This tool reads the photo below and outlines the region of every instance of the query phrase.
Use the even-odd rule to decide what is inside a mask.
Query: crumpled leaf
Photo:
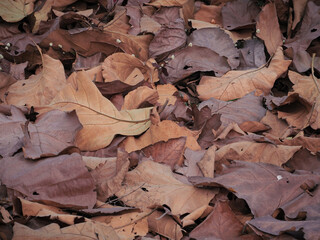
[[[215,205],[213,210],[208,217],[191,232],[190,235],[191,238],[200,239],[234,239],[239,238],[242,234],[243,226],[229,206],[227,202],[218,201]]]
[[[202,77],[200,83],[197,87],[197,91],[201,100],[206,100],[212,97],[218,99],[226,101],[235,99],[240,98],[249,93],[256,90],[260,93],[268,94],[274,84],[275,80],[285,72],[286,72],[291,62],[290,60],[284,60],[284,57],[281,48],[278,48],[277,52],[272,59],[268,67],[262,66],[259,68],[250,70],[242,71],[230,71],[226,73],[226,74],[219,78],[206,76]]]
[[[108,99],[104,98],[94,84],[89,80],[84,72],[78,72],[76,78],[77,90],[70,83],[65,87],[48,106],[36,108],[36,111],[41,112],[47,111],[50,109],[57,109],[65,111],[69,111],[76,110],[79,119],[83,127],[76,137],[76,146],[82,150],[93,151],[108,146],[116,134],[129,135],[136,135],[140,134],[150,127],[150,122],[149,115],[152,108],[118,111],[112,103]]]
[[[264,40],[267,50],[271,57],[277,51],[278,47],[282,45],[283,44],[282,35],[281,33],[277,15],[276,8],[274,3],[269,3],[263,7],[259,15],[258,20],[256,26],[256,34],[260,39]]]
[[[192,43],[192,46],[196,46],[205,47],[212,50],[212,51],[217,53],[221,56],[225,56],[232,70],[238,67],[240,62],[239,59],[239,52],[236,48],[232,40],[229,35],[219,28],[203,28],[198,30],[193,31],[188,38],[188,44]]]
[[[59,155],[62,152],[69,148],[74,146],[74,141],[77,133],[83,127],[79,121],[75,111],[69,112],[64,112],[57,110],[53,110],[39,116],[35,123],[28,123],[26,127],[23,150],[25,158],[32,159],[37,159],[43,157],[47,157]]]
[[[286,171],[284,169],[271,164],[261,163],[254,163],[242,161],[232,161],[226,168],[222,175],[214,178],[194,177],[189,177],[188,180],[196,186],[223,186],[230,191],[234,193],[237,197],[245,200],[255,217],[260,217],[272,214],[277,208],[281,207],[289,202],[308,194],[301,186],[305,185],[311,188],[320,183],[320,176],[306,172],[301,172],[297,171],[293,174]]]
[[[65,76],[64,68],[61,62],[50,57],[49,55],[43,54],[42,58],[43,62],[43,68],[41,72],[35,75],[32,75],[29,79],[25,80],[21,80],[10,86],[5,100],[9,104],[17,105],[18,106],[22,106],[26,104],[30,106],[39,106],[49,104],[57,94],[67,83]]]
[[[237,0],[233,1],[229,1],[222,7],[221,11],[223,23],[223,27],[228,30],[231,30],[241,28],[248,28],[252,27],[255,23],[255,19],[258,14],[260,10],[255,1],[251,0]]]
[[[90,174],[86,168],[81,158],[81,155],[74,153],[70,155],[62,155],[55,157],[47,158],[37,162],[24,159],[23,154],[19,153],[12,157],[8,157],[1,160],[0,171],[0,181],[9,188],[14,190],[17,194],[26,196],[28,200],[34,200],[58,206],[78,208],[92,208],[96,201],[96,194],[94,191],[94,182]]]
[[[171,171],[169,166],[163,165],[149,160],[142,162],[133,170],[127,173],[125,179],[125,183],[122,189],[118,192],[116,194],[125,204],[135,206],[144,209],[150,208],[153,206],[161,205],[165,204],[169,206],[173,215],[180,215],[185,213],[189,213],[202,206],[208,204],[215,194],[212,191],[203,189],[198,189],[183,183],[175,179]]]
[[[11,116],[8,116],[8,115],[1,112],[0,115],[0,155],[3,157],[8,157],[13,155],[18,150],[23,146],[24,130],[24,125],[27,120],[25,116],[21,110],[14,106],[10,106]]]
[[[167,73],[160,74],[166,83],[175,83],[190,75],[195,72],[200,71],[214,71],[217,76],[220,76],[229,71],[230,69],[229,65],[225,57],[218,56],[218,54],[207,48],[195,46],[187,47],[177,51],[173,55],[174,57],[171,56],[171,58],[165,66]]]
[[[34,8],[34,4],[35,0],[14,0],[16,1],[8,0],[4,0],[0,1],[0,15],[2,19],[8,22],[17,22],[21,20],[33,12]]]
[[[186,143],[186,147],[187,147],[193,150],[200,150],[200,147],[197,142],[198,131],[191,131],[185,127],[181,127],[174,122],[169,120],[165,120],[156,125],[151,125],[149,130],[144,133],[140,138],[128,137],[123,141],[123,145],[125,149],[128,153],[138,150],[140,150],[148,146],[156,143],[162,141],[166,142],[170,139],[185,136],[187,137]]]
[[[112,227],[96,222],[91,221],[89,222],[79,223],[67,227],[61,228],[57,223],[53,223],[41,228],[35,230],[24,225],[20,224],[16,222],[15,223],[13,228],[14,234],[13,240],[34,239],[52,240],[56,239],[67,240],[71,240],[75,239],[84,240],[92,239],[101,240],[105,239],[107,237],[111,239],[119,240],[120,239],[113,229]]]

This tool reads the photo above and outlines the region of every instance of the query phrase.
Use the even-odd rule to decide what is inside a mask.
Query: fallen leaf
[[[28,79],[19,81],[10,86],[5,100],[9,104],[17,105],[18,106],[22,106],[26,104],[30,106],[39,106],[49,104],[58,93],[67,83],[65,76],[64,68],[62,64],[59,60],[56,60],[43,53],[42,60],[43,67],[40,73],[33,75]]]
[[[217,149],[215,145],[209,147],[203,157],[197,164],[202,172],[204,177],[209,177],[213,178],[214,176],[214,171],[215,159],[216,149]]]
[[[257,16],[260,11],[259,7],[258,7],[254,1],[250,0],[236,0],[234,1],[230,1],[228,2],[222,7],[221,12],[222,15],[223,27],[228,30],[236,29],[241,28],[251,28],[255,23],[256,16]]]
[[[189,213],[201,206],[208,204],[215,194],[211,190],[199,189],[183,183],[175,179],[169,166],[164,165],[151,161],[144,161],[138,165],[135,169],[127,173],[125,178],[124,187],[118,192],[116,194],[125,204],[129,205],[136,206],[142,209],[146,209],[165,204],[170,208],[173,215],[180,215],[185,213]]]
[[[138,150],[140,150],[148,146],[156,143],[162,141],[166,142],[172,138],[187,137],[186,143],[186,147],[187,147],[193,150],[200,150],[200,146],[198,145],[197,141],[198,131],[192,131],[186,128],[187,127],[182,127],[178,126],[175,122],[167,120],[163,120],[157,125],[151,125],[149,130],[146,131],[143,135],[138,138],[131,137],[127,137],[122,143],[125,149],[129,153]]]
[[[76,136],[76,146],[80,148],[81,150],[92,151],[108,146],[116,134],[129,135],[136,135],[140,134],[150,127],[149,115],[152,108],[118,111],[110,101],[102,96],[98,90],[94,85],[87,77],[85,73],[79,71],[76,76],[77,89],[73,88],[71,84],[68,84],[56,97],[48,106],[36,108],[36,111],[41,112],[47,111],[50,109],[57,109],[65,111],[69,111],[76,110],[79,120],[83,127]]]
[[[234,160],[240,160],[250,162],[260,162],[269,163],[275,165],[280,166],[291,158],[295,152],[296,152],[302,147],[300,146],[273,145],[269,143],[260,143],[245,141],[240,141],[233,143],[229,144],[222,147],[216,151],[215,160],[218,161],[227,159]]]
[[[182,231],[182,229],[177,222],[174,221],[171,217],[167,215],[163,215],[163,213],[157,211],[153,213],[148,217],[148,222],[150,230],[155,232],[170,239],[176,240],[180,240],[183,236]]]
[[[78,131],[83,127],[79,121],[75,111],[69,112],[64,112],[57,110],[53,110],[39,116],[34,124],[29,122],[26,126],[26,130],[24,139],[23,150],[25,158],[30,159],[36,159],[44,157],[49,157],[58,155],[69,148],[73,147],[75,138]]]
[[[2,19],[8,22],[17,22],[21,20],[33,12],[34,8],[34,4],[35,0],[20,0],[14,1],[8,0],[4,0],[0,2],[0,15]]]
[[[213,210],[208,217],[191,232],[190,235],[191,238],[200,239],[234,239],[239,238],[242,234],[243,225],[241,223],[237,218],[230,208],[227,202],[217,202],[214,207]]]
[[[185,149],[186,139],[186,137],[179,137],[181,138],[176,138],[170,139],[166,142],[158,142],[141,150],[143,154],[147,157],[152,157],[153,161],[160,163],[163,163],[171,167],[172,171],[174,169],[176,165],[181,166],[181,165],[183,161],[183,153]]]
[[[264,50],[264,45],[262,41],[258,39],[248,39],[250,40],[245,40],[243,43],[243,47],[239,49],[240,55],[240,64],[238,68],[236,69],[241,70],[245,70],[253,68],[257,68],[265,64],[266,64],[266,58]]]
[[[81,240],[94,239],[102,240],[106,237],[117,240],[120,239],[113,229],[110,227],[100,223],[91,221],[89,222],[80,223],[62,228],[58,224],[54,223],[50,224],[46,226],[35,230],[24,225],[20,224],[16,222],[13,228],[14,233],[13,240],[33,239],[36,240],[40,239],[47,240],[52,240],[57,239],[68,240],[77,239]]]
[[[309,151],[306,149],[302,149],[298,151],[297,151],[291,159],[285,163],[285,166],[291,169],[298,170],[303,170],[316,172],[320,172],[320,153],[313,154]]]
[[[156,87],[159,97],[158,102],[160,105],[164,105],[168,100],[167,104],[170,105],[174,105],[177,99],[177,97],[173,95],[178,91],[176,87],[171,84],[164,84],[162,85],[157,85]]]
[[[305,10],[308,0],[293,0],[294,15],[294,19],[292,25],[292,30],[295,29],[295,28],[302,18],[304,14]]]
[[[262,123],[269,126],[270,128],[267,132],[270,134],[275,136],[281,139],[288,129],[289,126],[288,125],[285,121],[280,119],[274,114],[270,111],[267,111],[265,116],[261,119],[261,123]]]
[[[192,43],[192,46],[206,47],[216,53],[227,58],[228,63],[233,70],[238,67],[240,62],[239,59],[239,53],[238,49],[236,49],[234,44],[232,40],[227,33],[225,33],[222,29],[218,28],[204,28],[197,30],[193,31],[188,38],[188,44]],[[210,39],[210,41],[207,40]]]
[[[157,92],[156,90],[146,86],[141,86],[134,90],[133,90],[126,95],[124,99],[124,102],[121,108],[122,110],[126,110],[135,109],[156,104],[159,97]]]
[[[299,198],[309,194],[301,188],[301,185],[310,183],[318,184],[320,180],[320,176],[306,172],[298,172],[295,174],[290,173],[281,168],[271,164],[261,163],[255,163],[240,161],[232,161],[225,169],[222,175],[214,178],[194,177],[189,177],[188,180],[196,186],[223,186],[230,191],[234,193],[237,197],[245,200],[250,208],[252,213],[256,218],[272,214],[275,210],[284,205],[297,198]]]
[[[222,5],[218,6],[214,5],[211,5],[201,4],[200,9],[195,13],[194,18],[196,20],[198,20],[214,24],[219,24],[217,25],[222,26],[222,18],[221,11]]]
[[[82,208],[92,208],[96,201],[96,194],[94,191],[94,182],[90,174],[85,167],[80,155],[76,153],[69,155],[62,155],[55,157],[47,158],[37,162],[24,159],[23,154],[19,153],[12,157],[8,157],[1,160],[0,172],[1,182],[9,188],[15,190],[18,194],[26,196],[28,200],[40,201],[44,203],[65,207]],[[82,201],[78,201],[80,197]]]
[[[184,156],[185,158],[183,167],[180,167],[174,171],[187,177],[194,176],[203,176],[203,175],[197,164],[203,157],[206,151],[205,150],[195,151],[192,150],[188,148],[185,149]]]
[[[281,33],[277,15],[275,3],[269,3],[263,7],[258,17],[258,20],[256,26],[256,34],[260,39],[264,40],[267,50],[270,55],[271,56],[276,53],[277,49],[283,44],[282,33]]]
[[[27,120],[25,116],[21,110],[14,106],[10,106],[11,116],[4,113],[0,111],[0,132],[2,133],[0,136],[0,155],[3,157],[7,157],[11,156],[16,152],[23,146],[24,130],[24,125]]]
[[[262,66],[259,68],[251,70],[239,71],[230,71],[226,73],[226,74],[219,78],[206,76],[202,77],[200,83],[197,88],[197,91],[201,100],[206,100],[212,97],[218,99],[226,101],[231,100],[242,97],[251,92],[256,90],[260,93],[268,94],[273,86],[276,79],[286,72],[291,62],[290,60],[284,60],[284,57],[281,48],[278,48],[268,67]]]

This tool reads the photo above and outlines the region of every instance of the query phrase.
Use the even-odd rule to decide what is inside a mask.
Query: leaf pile
[[[272,1],[252,0],[197,1],[191,0],[98,0],[66,0],[2,0],[0,6],[0,239],[265,239],[318,239],[320,232],[320,45],[320,1],[276,0]]]

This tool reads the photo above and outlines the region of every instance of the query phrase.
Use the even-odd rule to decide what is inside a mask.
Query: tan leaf
[[[270,130],[268,130],[268,133],[278,137],[281,139],[288,129],[288,124],[283,120],[279,119],[276,115],[269,111],[267,111],[265,117],[264,116],[261,120],[261,123],[265,124],[270,127]]]
[[[174,219],[167,215],[163,216],[162,217],[163,213],[162,213],[158,211],[152,213],[148,218],[149,229],[157,233],[170,239],[176,240],[180,240],[183,236],[181,227],[179,225]]]
[[[198,93],[201,100],[206,100],[212,97],[218,99],[226,101],[235,99],[240,98],[249,93],[253,91],[256,91],[261,94],[262,93],[268,94],[273,86],[276,79],[286,72],[291,62],[290,60],[284,60],[284,56],[281,48],[278,48],[277,52],[272,59],[269,66],[267,67],[264,65],[259,68],[251,70],[239,71],[230,71],[221,77],[212,77],[206,76],[202,77],[201,81],[197,88]]]
[[[141,212],[137,213],[138,212],[126,213],[117,215],[109,216],[102,216],[94,217],[93,220],[96,221],[102,222],[109,226],[113,228],[119,237],[120,239],[127,240],[135,239],[135,237],[140,236],[145,236],[148,232],[148,224],[147,217],[151,211],[151,210]]]
[[[265,5],[261,11],[256,25],[256,34],[260,39],[264,40],[264,42],[269,54],[272,56],[283,43],[282,35],[281,33],[277,15],[276,8],[274,3],[270,3],[266,5]]]
[[[11,223],[9,222],[13,221],[13,219],[9,212],[4,208],[5,207],[0,206],[0,221],[3,223]]]
[[[144,63],[134,56],[124,53],[116,53],[107,57],[102,64],[102,74],[105,82],[111,82],[117,80],[119,80],[125,83],[133,86],[144,80],[148,80],[150,76],[149,75],[148,69],[144,64]]]
[[[163,7],[169,7],[178,6],[182,6],[188,2],[188,0],[154,0],[150,3],[147,4],[158,8]]]
[[[199,11],[196,12],[194,16],[194,19],[206,22],[213,24],[218,24],[221,28],[222,26],[222,20],[221,11],[222,5],[218,6],[213,5],[209,5],[201,4]],[[192,27],[194,27],[193,24]]]
[[[76,110],[79,119],[84,128],[76,136],[76,144],[81,150],[92,151],[108,146],[116,134],[129,135],[136,135],[140,134],[150,127],[150,123],[149,115],[150,115],[151,108],[138,109],[132,110],[118,111],[116,108],[108,99],[104,98],[94,84],[87,76],[85,72],[79,72],[76,76],[77,89],[73,88],[71,84],[69,84],[61,91],[57,95],[49,106],[36,108],[36,111],[41,112],[47,111],[50,109],[58,109],[66,111]]]
[[[127,173],[125,179],[125,183],[122,189],[118,192],[116,194],[125,204],[138,207],[142,209],[146,209],[156,205],[161,205],[165,204],[170,207],[172,214],[179,215],[186,213],[190,213],[201,206],[208,204],[211,199],[213,198],[214,194],[211,190],[201,189],[194,188],[194,187],[183,183],[175,179],[169,166],[164,165],[151,161],[144,161],[138,165],[135,169]]]
[[[164,105],[166,101],[168,101],[167,105],[174,105],[177,99],[177,97],[173,95],[174,93],[178,91],[175,86],[174,86],[171,84],[165,84],[161,85],[157,85],[156,89],[157,89],[159,97],[158,102],[159,104]]]
[[[208,205],[205,205],[197,209],[182,219],[183,228],[184,227],[193,224],[195,224],[195,222],[197,219],[206,217],[212,210],[212,207]]]
[[[197,144],[198,131],[191,131],[185,127],[181,127],[174,122],[169,120],[165,120],[156,125],[151,125],[150,129],[143,134],[143,135],[138,138],[130,137],[126,138],[123,142],[123,145],[128,153],[141,149],[161,141],[167,142],[170,138],[176,138],[184,136],[187,137],[186,146],[187,147],[193,150],[199,150],[201,149],[198,143]]]
[[[94,178],[97,189],[98,199],[101,201],[106,201],[107,198],[110,197],[121,188],[122,182],[128,170],[130,163],[128,159],[128,154],[118,149],[117,159],[114,161],[108,161],[102,165],[99,166],[92,171],[91,172],[92,177]]]
[[[204,177],[209,177],[213,178],[214,176],[214,168],[215,160],[216,146],[212,145],[214,146],[209,147],[202,159],[197,163],[197,164],[202,172]]]
[[[0,15],[2,19],[8,22],[17,22],[21,20],[33,12],[35,0],[14,0],[16,1],[8,0],[4,0],[0,1]]]
[[[10,104],[15,105],[22,106],[26,104],[30,106],[40,106],[45,105],[50,103],[57,94],[67,83],[65,76],[64,68],[61,62],[52,58],[48,55],[44,54],[42,60],[43,58],[43,68],[41,72],[35,75],[32,75],[29,79],[25,80],[21,80],[10,86],[8,90],[8,94],[5,100]]]
[[[302,18],[304,14],[305,10],[308,0],[293,0],[294,16],[294,20],[292,24],[292,30],[295,29],[295,28]]]
[[[119,238],[113,229],[110,227],[100,223],[91,221],[89,222],[79,223],[67,227],[61,228],[58,224],[54,223],[41,228],[35,230],[28,227],[19,223],[15,222],[13,229],[14,235],[13,240],[23,240],[27,239],[32,240],[54,240],[58,239],[65,240],[72,240],[76,239],[80,240],[97,239],[101,240],[106,238],[111,239],[118,240]],[[96,237],[99,236],[99,238]]]
[[[143,15],[140,20],[140,24],[141,32],[150,32],[155,34],[156,33],[160,30],[161,26],[158,22],[154,20],[150,17],[146,15]]]
[[[259,162],[270,163],[275,165],[280,166],[291,158],[295,152],[297,152],[302,146],[293,146],[275,145],[267,143],[260,143],[245,141],[240,141],[242,142],[237,142],[226,145],[217,150],[215,156],[217,161],[224,159],[237,160],[241,160],[249,162]]]
[[[148,103],[154,105],[156,104],[159,97],[157,91],[154,89],[150,88],[146,86],[141,86],[134,90],[129,92],[124,98],[124,102],[121,109],[123,110],[127,110],[140,108],[143,103]]]
[[[86,166],[89,170],[92,170],[96,168],[101,164],[104,164],[109,161],[110,162],[114,162],[116,161],[116,157],[105,157],[107,158],[100,157],[86,156],[82,156],[82,160],[83,160]]]
[[[54,0],[47,0],[39,11],[36,11],[34,14],[35,22],[32,31],[34,33],[38,32],[41,21],[46,22],[48,19],[48,15],[51,10]]]

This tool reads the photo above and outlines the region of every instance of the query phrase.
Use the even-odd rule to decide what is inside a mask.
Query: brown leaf
[[[280,166],[291,158],[295,152],[297,152],[302,146],[295,146],[275,145],[268,143],[260,143],[245,141],[240,141],[233,143],[229,144],[222,147],[216,151],[216,161],[228,159],[233,160],[240,160],[250,162],[261,162],[268,163]]]
[[[218,54],[207,48],[195,46],[190,47],[190,46],[175,52],[169,61],[164,67],[166,68],[168,75],[163,73],[161,75],[165,82],[170,83],[175,83],[190,75],[195,72],[200,71],[214,71],[216,75],[220,76],[229,71],[230,68],[225,57],[218,56]]]
[[[254,230],[258,235],[262,236],[266,233],[275,236],[279,235],[283,233],[289,233],[291,238],[291,236],[299,236],[303,235],[305,239],[312,239],[316,240],[319,235],[319,220],[303,221],[282,221],[275,219],[270,216],[265,216],[253,219],[248,223],[250,227],[254,227]]]
[[[185,158],[183,167],[181,167],[175,170],[175,172],[182,174],[187,177],[194,176],[203,176],[203,175],[197,164],[203,157],[206,151],[205,150],[195,151],[191,150],[188,148],[187,147],[184,153]]]
[[[227,202],[223,202],[219,201],[215,205],[214,209],[207,218],[190,233],[190,238],[201,239],[234,239],[239,238],[242,233],[243,226],[236,216],[232,211],[229,206]]]
[[[43,67],[41,72],[35,75],[33,75],[27,80],[21,80],[10,86],[8,90],[8,94],[5,100],[10,104],[21,106],[26,104],[30,106],[39,106],[49,104],[62,88],[67,84],[65,76],[64,68],[62,64],[59,60],[56,60],[45,54],[43,56]]]
[[[187,147],[193,150],[200,150],[200,146],[198,144],[196,140],[198,135],[198,131],[191,131],[185,127],[181,127],[174,122],[169,120],[165,120],[156,125],[151,125],[149,130],[148,130],[141,136],[139,138],[129,137],[124,140],[123,145],[125,149],[128,153],[138,150],[140,150],[148,146],[156,143],[162,141],[166,142],[172,138],[178,138],[183,136],[187,137],[186,143],[186,147]]]
[[[243,47],[239,49],[240,55],[240,64],[238,68],[236,69],[241,70],[245,70],[253,68],[257,68],[265,64],[266,64],[266,58],[264,50],[264,45],[262,41],[258,39],[248,39],[250,40],[245,40],[243,43]]]
[[[126,95],[124,99],[124,102],[121,109],[126,110],[135,109],[152,105],[156,104],[159,97],[157,91],[154,89],[150,88],[146,86],[141,86],[134,90],[133,90]]]
[[[263,107],[262,98],[256,96],[252,93],[250,93],[236,101],[228,102],[223,101],[212,98],[203,102],[198,105],[200,110],[206,106],[210,108],[212,114],[222,114],[220,119],[223,125],[226,126],[229,124],[234,122],[240,124],[247,121],[260,121],[264,116],[266,112],[265,108]]]
[[[39,116],[35,123],[27,123],[26,128],[23,150],[25,158],[30,159],[37,159],[43,157],[49,157],[58,155],[62,152],[74,146],[74,141],[77,133],[83,127],[79,121],[75,111],[69,112],[64,112],[57,110],[53,110]]]
[[[3,157],[7,157],[11,156],[20,149],[23,145],[24,129],[24,125],[27,120],[25,116],[21,110],[14,106],[10,106],[11,117],[6,114],[1,112],[0,115],[0,133],[1,131],[0,140],[0,155]]]
[[[68,84],[56,97],[49,106],[37,108],[35,109],[42,112],[47,111],[50,109],[57,109],[65,111],[69,111],[76,110],[79,119],[84,128],[77,134],[76,141],[76,146],[83,150],[91,151],[100,149],[109,145],[116,134],[129,135],[137,135],[148,129],[150,125],[149,116],[151,108],[118,111],[110,101],[102,96],[98,90],[90,80],[89,80],[84,72],[77,72],[76,79],[77,89],[73,88],[72,84]]]
[[[306,149],[300,149],[300,150],[296,152],[292,158],[284,164],[288,167],[288,168],[296,170],[303,170],[316,172],[320,173],[320,154],[318,151],[316,154],[312,154],[311,152]]]
[[[192,43],[192,46],[206,47],[216,53],[227,58],[228,63],[233,70],[238,67],[240,62],[239,59],[239,52],[236,48],[232,40],[227,33],[225,33],[222,29],[218,28],[203,28],[198,30],[193,31],[188,38],[188,44]],[[207,40],[210,39],[210,41]]]
[[[26,196],[30,200],[34,200],[52,204],[58,206],[78,208],[92,208],[96,201],[96,194],[94,191],[94,182],[90,174],[85,167],[80,155],[76,153],[69,155],[62,155],[55,157],[47,158],[37,162],[24,159],[22,152],[12,157],[8,157],[1,160],[0,172],[1,182],[7,186],[7,188],[13,189],[17,194]],[[78,201],[80,197],[82,201]]]
[[[98,199],[101,201],[106,201],[106,199],[110,197],[118,191],[120,190],[124,177],[128,170],[130,163],[128,159],[128,154],[118,148],[118,154],[116,159],[112,159],[105,162],[105,163],[101,164],[90,173],[95,181],[97,189]]]
[[[54,223],[38,229],[34,230],[24,225],[20,224],[16,222],[13,227],[14,235],[13,240],[22,240],[26,239],[35,240],[52,240],[56,239],[67,240],[80,239],[78,240],[97,239],[103,239],[98,236],[103,236],[112,239],[118,240],[120,239],[113,229],[113,228],[97,222],[90,221],[90,222],[79,223],[67,227],[61,228],[58,224]]]
[[[318,184],[320,181],[320,176],[306,172],[297,172],[296,174],[292,174],[279,167],[270,164],[262,163],[255,163],[240,161],[232,161],[225,169],[222,175],[214,178],[188,177],[189,181],[193,183],[197,186],[223,186],[240,198],[244,199],[250,207],[251,211],[255,217],[270,215],[278,208],[296,199],[309,194],[301,188],[301,185],[308,183]]]
[[[270,134],[275,136],[279,138],[282,138],[285,133],[286,133],[288,129],[288,125],[285,121],[280,119],[274,114],[270,111],[267,111],[265,116],[261,119],[261,123],[262,123],[269,126],[270,128],[267,132]]]
[[[157,211],[153,213],[148,217],[148,222],[149,228],[150,230],[155,232],[170,239],[176,240],[180,240],[183,237],[182,230],[178,223],[173,220],[170,216],[166,215],[163,216],[163,213]]]
[[[18,0],[16,1],[4,0],[0,2],[0,15],[2,19],[8,22],[17,22],[21,20],[33,12],[34,8],[34,4],[35,0]]]
[[[206,152],[203,157],[197,164],[202,172],[204,177],[209,177],[213,178],[214,176],[214,168],[215,162],[216,146],[213,145],[206,150]]]
[[[240,28],[251,28],[255,23],[255,19],[258,14],[260,10],[259,8],[254,1],[250,0],[234,0],[236,1],[232,1],[228,2],[223,6],[221,11],[223,23],[223,27],[228,30],[230,30]]]
[[[283,38],[281,33],[277,15],[276,8],[274,3],[269,3],[263,7],[259,15],[258,20],[256,26],[256,34],[260,39],[264,40],[267,50],[270,55],[271,56],[276,53],[277,49],[283,44]]]
[[[179,215],[189,212],[189,213],[202,206],[208,204],[215,194],[212,191],[203,189],[198,189],[183,183],[175,179],[169,166],[164,165],[151,161],[144,161],[138,165],[135,169],[126,174],[125,183],[122,189],[118,192],[116,194],[125,204],[135,206],[144,209],[150,208],[153,206],[161,205],[165,204],[170,207],[172,214]]]
[[[159,142],[145,148],[141,150],[146,157],[152,157],[153,161],[166,164],[171,167],[172,171],[174,169],[176,165],[182,166],[181,165],[183,161],[183,153],[185,149],[186,139],[186,137],[179,137],[181,138],[176,138],[170,139],[166,142]]]
[[[302,18],[304,14],[306,6],[308,2],[308,0],[293,0],[294,16],[294,20],[292,24],[292,30],[295,29],[295,28]]]
[[[242,71],[230,71],[221,77],[220,78],[214,77],[205,76],[201,79],[200,83],[197,88],[198,93],[201,100],[206,100],[212,97],[218,99],[226,101],[231,100],[242,97],[251,92],[256,90],[260,93],[268,94],[273,86],[276,79],[286,72],[291,61],[285,60],[281,48],[279,48],[274,56],[271,61],[269,67],[263,66],[257,69]]]
[[[201,4],[200,9],[195,13],[194,18],[196,20],[198,20],[214,24],[217,24],[222,27],[222,18],[221,11],[222,5],[218,6],[212,5]]]

